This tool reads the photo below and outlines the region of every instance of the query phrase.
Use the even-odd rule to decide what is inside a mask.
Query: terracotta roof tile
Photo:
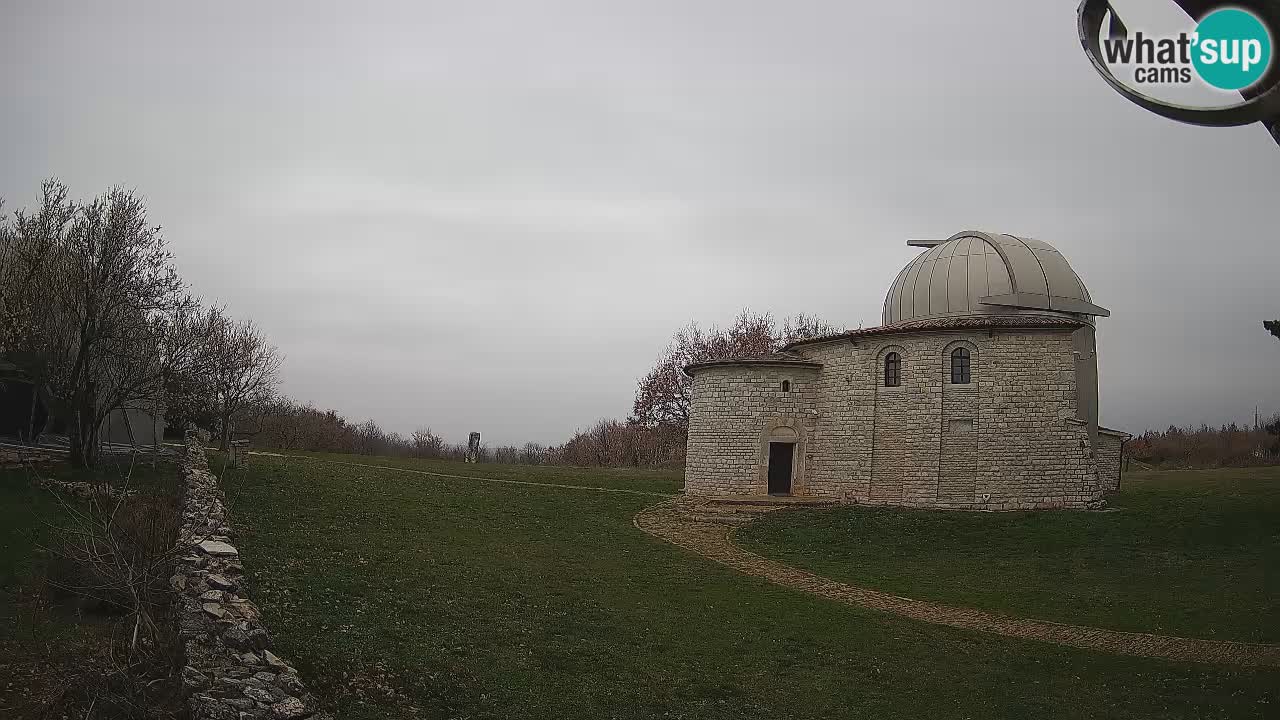
[[[777,366],[784,365],[817,368],[822,367],[821,363],[808,360],[798,355],[783,351],[750,356],[725,358],[692,363],[684,368],[684,373],[689,374],[693,371],[707,367],[718,366],[751,365]]]
[[[888,325],[852,330],[837,334],[796,341],[784,347],[784,351],[801,345],[862,337],[919,331],[934,330],[1001,328],[1026,328],[1030,329],[1047,328],[1073,329],[1085,326],[1085,323],[1058,316],[1027,315],[996,315],[931,318],[914,320]]]

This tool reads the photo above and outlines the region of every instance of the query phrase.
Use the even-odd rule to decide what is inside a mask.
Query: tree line
[[[777,320],[770,314],[743,309],[728,327],[704,327],[693,322],[677,330],[668,346],[659,355],[651,369],[638,381],[632,414],[625,419],[602,418],[576,431],[562,444],[482,445],[477,461],[535,465],[678,467],[684,464],[692,380],[682,369],[695,362],[776,352],[792,341],[843,332],[842,328],[804,314]],[[254,428],[254,445],[285,450],[310,450],[340,453],[462,460],[467,456],[466,444],[447,442],[428,427],[421,427],[408,436],[382,428],[374,419],[356,423],[332,410],[323,410],[279,396],[261,405],[248,424]]]
[[[1151,467],[1175,469],[1260,466],[1280,463],[1280,414],[1251,426],[1231,423],[1218,427],[1204,426],[1183,428],[1172,426],[1162,431],[1147,431],[1125,443],[1125,457]]]
[[[323,410],[285,398],[278,398],[263,406],[245,425],[253,434],[253,446],[282,450],[300,450],[376,456],[393,456],[462,461],[467,457],[467,444],[448,442],[429,427],[422,427],[407,435],[382,428],[375,420],[351,421],[332,410]],[[556,445],[527,442],[521,445],[481,445],[477,462],[532,465],[671,467],[683,465],[684,456],[684,434],[665,428],[648,428],[615,419],[600,419],[587,428],[576,431],[566,442]]]

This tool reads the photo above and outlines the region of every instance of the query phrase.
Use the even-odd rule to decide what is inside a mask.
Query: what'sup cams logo
[[[1233,5],[1215,5],[1205,0],[1170,0],[1188,14],[1188,28],[1176,33],[1154,33],[1142,28],[1132,32],[1106,0],[1083,0],[1077,13],[1081,43],[1098,73],[1118,92],[1135,103],[1162,116],[1192,124],[1226,126],[1262,122],[1280,144],[1280,69],[1275,59],[1275,30],[1280,27],[1280,0],[1243,0]],[[1181,105],[1154,96],[1160,86],[1194,86],[1227,93],[1227,103],[1204,106]]]
[[[1196,76],[1209,85],[1222,90],[1240,90],[1257,83],[1269,67],[1273,52],[1271,34],[1259,18],[1248,10],[1233,7],[1215,10],[1203,18],[1192,32],[1183,32],[1171,37],[1150,37],[1140,30],[1132,35],[1112,36],[1102,39],[1106,63],[1113,68],[1129,68],[1133,82],[1140,84],[1190,84]]]

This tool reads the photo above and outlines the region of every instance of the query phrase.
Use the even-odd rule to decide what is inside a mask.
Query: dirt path
[[[746,574],[847,604],[883,611],[929,623],[1110,653],[1188,662],[1220,663],[1247,666],[1280,667],[1280,645],[1197,639],[1118,631],[1006,616],[971,608],[955,607],[911,599],[849,585],[816,575],[761,556],[743,549],[732,542],[730,526],[689,520],[669,501],[644,509],[634,519],[635,526],[643,531]]]

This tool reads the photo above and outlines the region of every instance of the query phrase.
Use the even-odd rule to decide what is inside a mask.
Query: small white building
[[[927,249],[900,272],[886,293],[882,326],[797,342],[770,356],[710,361],[685,368],[694,380],[684,489],[693,496],[786,494],[860,503],[963,509],[1083,508],[1096,505],[1107,491],[1118,489],[1123,433],[1099,427],[1095,319],[1110,313],[1092,302],[1088,290],[1062,254],[1045,242],[995,233],[963,231],[946,240],[909,243]]]

